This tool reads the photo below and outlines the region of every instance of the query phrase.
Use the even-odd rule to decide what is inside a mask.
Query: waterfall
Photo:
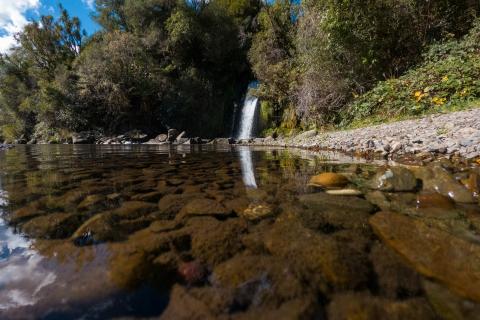
[[[248,95],[247,94],[241,113],[240,128],[239,133],[237,139],[249,139],[253,137],[254,132],[253,132],[255,124],[258,104],[258,98]]]

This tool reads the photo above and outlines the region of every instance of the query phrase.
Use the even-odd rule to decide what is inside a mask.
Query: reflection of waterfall
[[[247,95],[241,113],[240,128],[239,132],[238,139],[248,139],[252,138],[256,116],[258,104],[258,98],[251,96]]]
[[[252,153],[249,149],[245,149],[239,151],[241,167],[242,171],[242,176],[245,186],[252,188],[257,188],[257,185],[254,172],[252,157]]]

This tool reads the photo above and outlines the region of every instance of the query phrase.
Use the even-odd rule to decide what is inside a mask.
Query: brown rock
[[[214,266],[228,259],[241,250],[243,246],[240,240],[240,236],[246,231],[246,226],[245,222],[238,218],[225,221],[219,221],[211,217],[202,217],[198,218],[190,219],[183,230],[189,234],[191,238],[191,253],[195,258],[209,266]]]
[[[67,238],[73,233],[82,222],[81,216],[67,213],[51,213],[53,214],[44,215],[33,218],[21,226],[21,230],[29,236],[35,238],[54,239]]]
[[[226,216],[231,215],[232,211],[226,208],[219,202],[214,200],[203,198],[195,199],[189,201],[181,210],[177,218],[181,220],[183,218],[191,216]]]
[[[263,219],[272,215],[273,214],[273,210],[269,204],[265,203],[252,203],[239,215],[242,217],[248,220],[254,221],[257,220]]]
[[[437,208],[444,209],[455,209],[455,204],[450,198],[437,193],[422,193],[417,195],[417,209]]]
[[[90,195],[85,198],[78,206],[78,210],[79,208],[81,210],[86,209],[103,204],[107,198],[103,195],[93,194],[95,195]]]
[[[136,219],[141,217],[156,210],[157,210],[157,205],[148,202],[138,201],[128,201],[123,203],[121,207],[114,210],[113,214],[121,219]]]
[[[160,214],[166,217],[174,218],[180,211],[186,203],[194,199],[203,198],[205,197],[201,194],[166,194],[158,203],[158,208]]]
[[[399,214],[388,212],[381,212],[371,218],[370,223],[377,235],[389,246],[401,255],[417,271],[427,277],[435,279],[443,283],[459,295],[478,302],[480,301],[480,246],[464,239],[456,237],[445,231],[437,228],[431,223]]]
[[[339,196],[329,195],[325,193],[321,192],[319,193],[308,194],[300,196],[299,201],[306,206],[313,210],[321,211],[332,210],[347,210],[367,212],[372,212],[376,209],[374,206],[364,199],[356,197],[346,196]]]
[[[335,295],[328,307],[328,319],[333,320],[375,319],[382,320],[389,320],[416,319],[420,320],[436,319],[436,318],[427,301],[422,298],[418,298],[401,301],[390,300],[382,298],[374,297],[366,293],[346,293]]]
[[[74,243],[81,246],[95,244],[107,241],[112,241],[119,240],[123,239],[124,235],[120,231],[117,226],[117,222],[113,215],[109,212],[97,214],[86,221],[78,228],[72,236]]]
[[[310,291],[302,282],[293,269],[283,259],[276,257],[261,255],[247,255],[241,254],[217,266],[213,271],[211,278],[213,286],[225,290],[234,296],[236,301],[242,305],[249,306],[254,298],[256,305],[278,305],[284,302],[295,298],[303,296]]]
[[[432,307],[441,318],[447,320],[480,320],[480,304],[464,299],[454,294],[447,288],[437,283],[428,280],[424,280],[423,285],[426,296]]]
[[[342,188],[348,184],[349,183],[348,179],[344,176],[340,174],[328,172],[326,173],[322,173],[318,175],[314,176],[310,179],[309,185],[325,188]]]
[[[376,274],[380,292],[387,297],[393,299],[418,296],[422,292],[422,288],[419,275],[409,266],[391,249],[380,243],[376,243],[372,248],[369,256]]]
[[[391,191],[396,192],[411,191],[415,189],[417,185],[417,181],[414,174],[406,168],[402,167],[391,167],[391,168],[380,170],[374,177],[371,182],[370,187],[373,189],[384,191]]]
[[[217,319],[211,312],[206,304],[200,300],[192,296],[188,293],[187,289],[178,285],[175,285],[172,290],[172,291],[167,308],[162,314],[160,318],[166,320],[170,319],[187,320],[202,320]]]
[[[327,290],[326,284],[337,289],[345,289],[356,288],[366,283],[367,279],[367,258],[365,254],[356,250],[347,243],[340,242],[331,237],[317,233],[304,227],[299,219],[293,215],[283,214],[277,218],[276,223],[265,233],[265,246],[272,255],[281,257],[287,259],[296,265],[303,274],[305,278],[309,278],[317,287],[323,290]]]
[[[454,201],[460,203],[476,203],[475,199],[470,191],[453,177],[450,173],[440,166],[437,165],[432,168],[428,167],[422,167],[417,169],[416,174],[423,182],[423,188],[425,191],[436,192],[447,197],[449,197]]]

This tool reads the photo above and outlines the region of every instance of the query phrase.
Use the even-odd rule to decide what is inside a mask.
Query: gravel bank
[[[480,109],[428,116],[420,119],[410,120],[345,131],[325,132],[308,131],[291,138],[274,138],[255,139],[251,142],[256,145],[262,145],[317,148],[353,152],[373,152],[385,157],[406,154],[420,154],[424,153],[454,155],[470,159],[480,157]]]

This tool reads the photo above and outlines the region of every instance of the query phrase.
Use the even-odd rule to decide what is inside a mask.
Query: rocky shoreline
[[[480,108],[471,110],[444,114],[436,114],[419,119],[409,120],[344,131],[324,132],[313,130],[289,137],[276,137],[256,138],[245,140],[237,140],[230,138],[205,139],[200,137],[189,137],[185,131],[181,132],[175,129],[171,129],[154,137],[139,130],[134,130],[118,136],[108,136],[96,131],[87,131],[76,133],[64,141],[46,141],[33,139],[28,142],[23,139],[18,140],[15,144],[50,144],[54,143],[77,144],[97,144],[108,145],[131,144],[172,145],[240,145],[301,148],[313,150],[324,150],[339,151],[351,154],[387,159],[397,159],[412,156],[416,159],[427,160],[439,157],[456,158],[471,160],[480,158]],[[0,145],[0,150],[12,147],[8,145]]]
[[[420,158],[426,158],[434,156],[458,157],[473,159],[480,157],[480,109],[443,114],[432,115],[419,119],[402,121],[398,122],[351,130],[332,132],[319,132],[312,130],[289,138],[276,137],[259,138],[240,142],[246,144],[288,147],[298,147],[314,149],[334,150],[360,154],[371,154],[385,158],[393,158],[404,155],[416,155]]]

